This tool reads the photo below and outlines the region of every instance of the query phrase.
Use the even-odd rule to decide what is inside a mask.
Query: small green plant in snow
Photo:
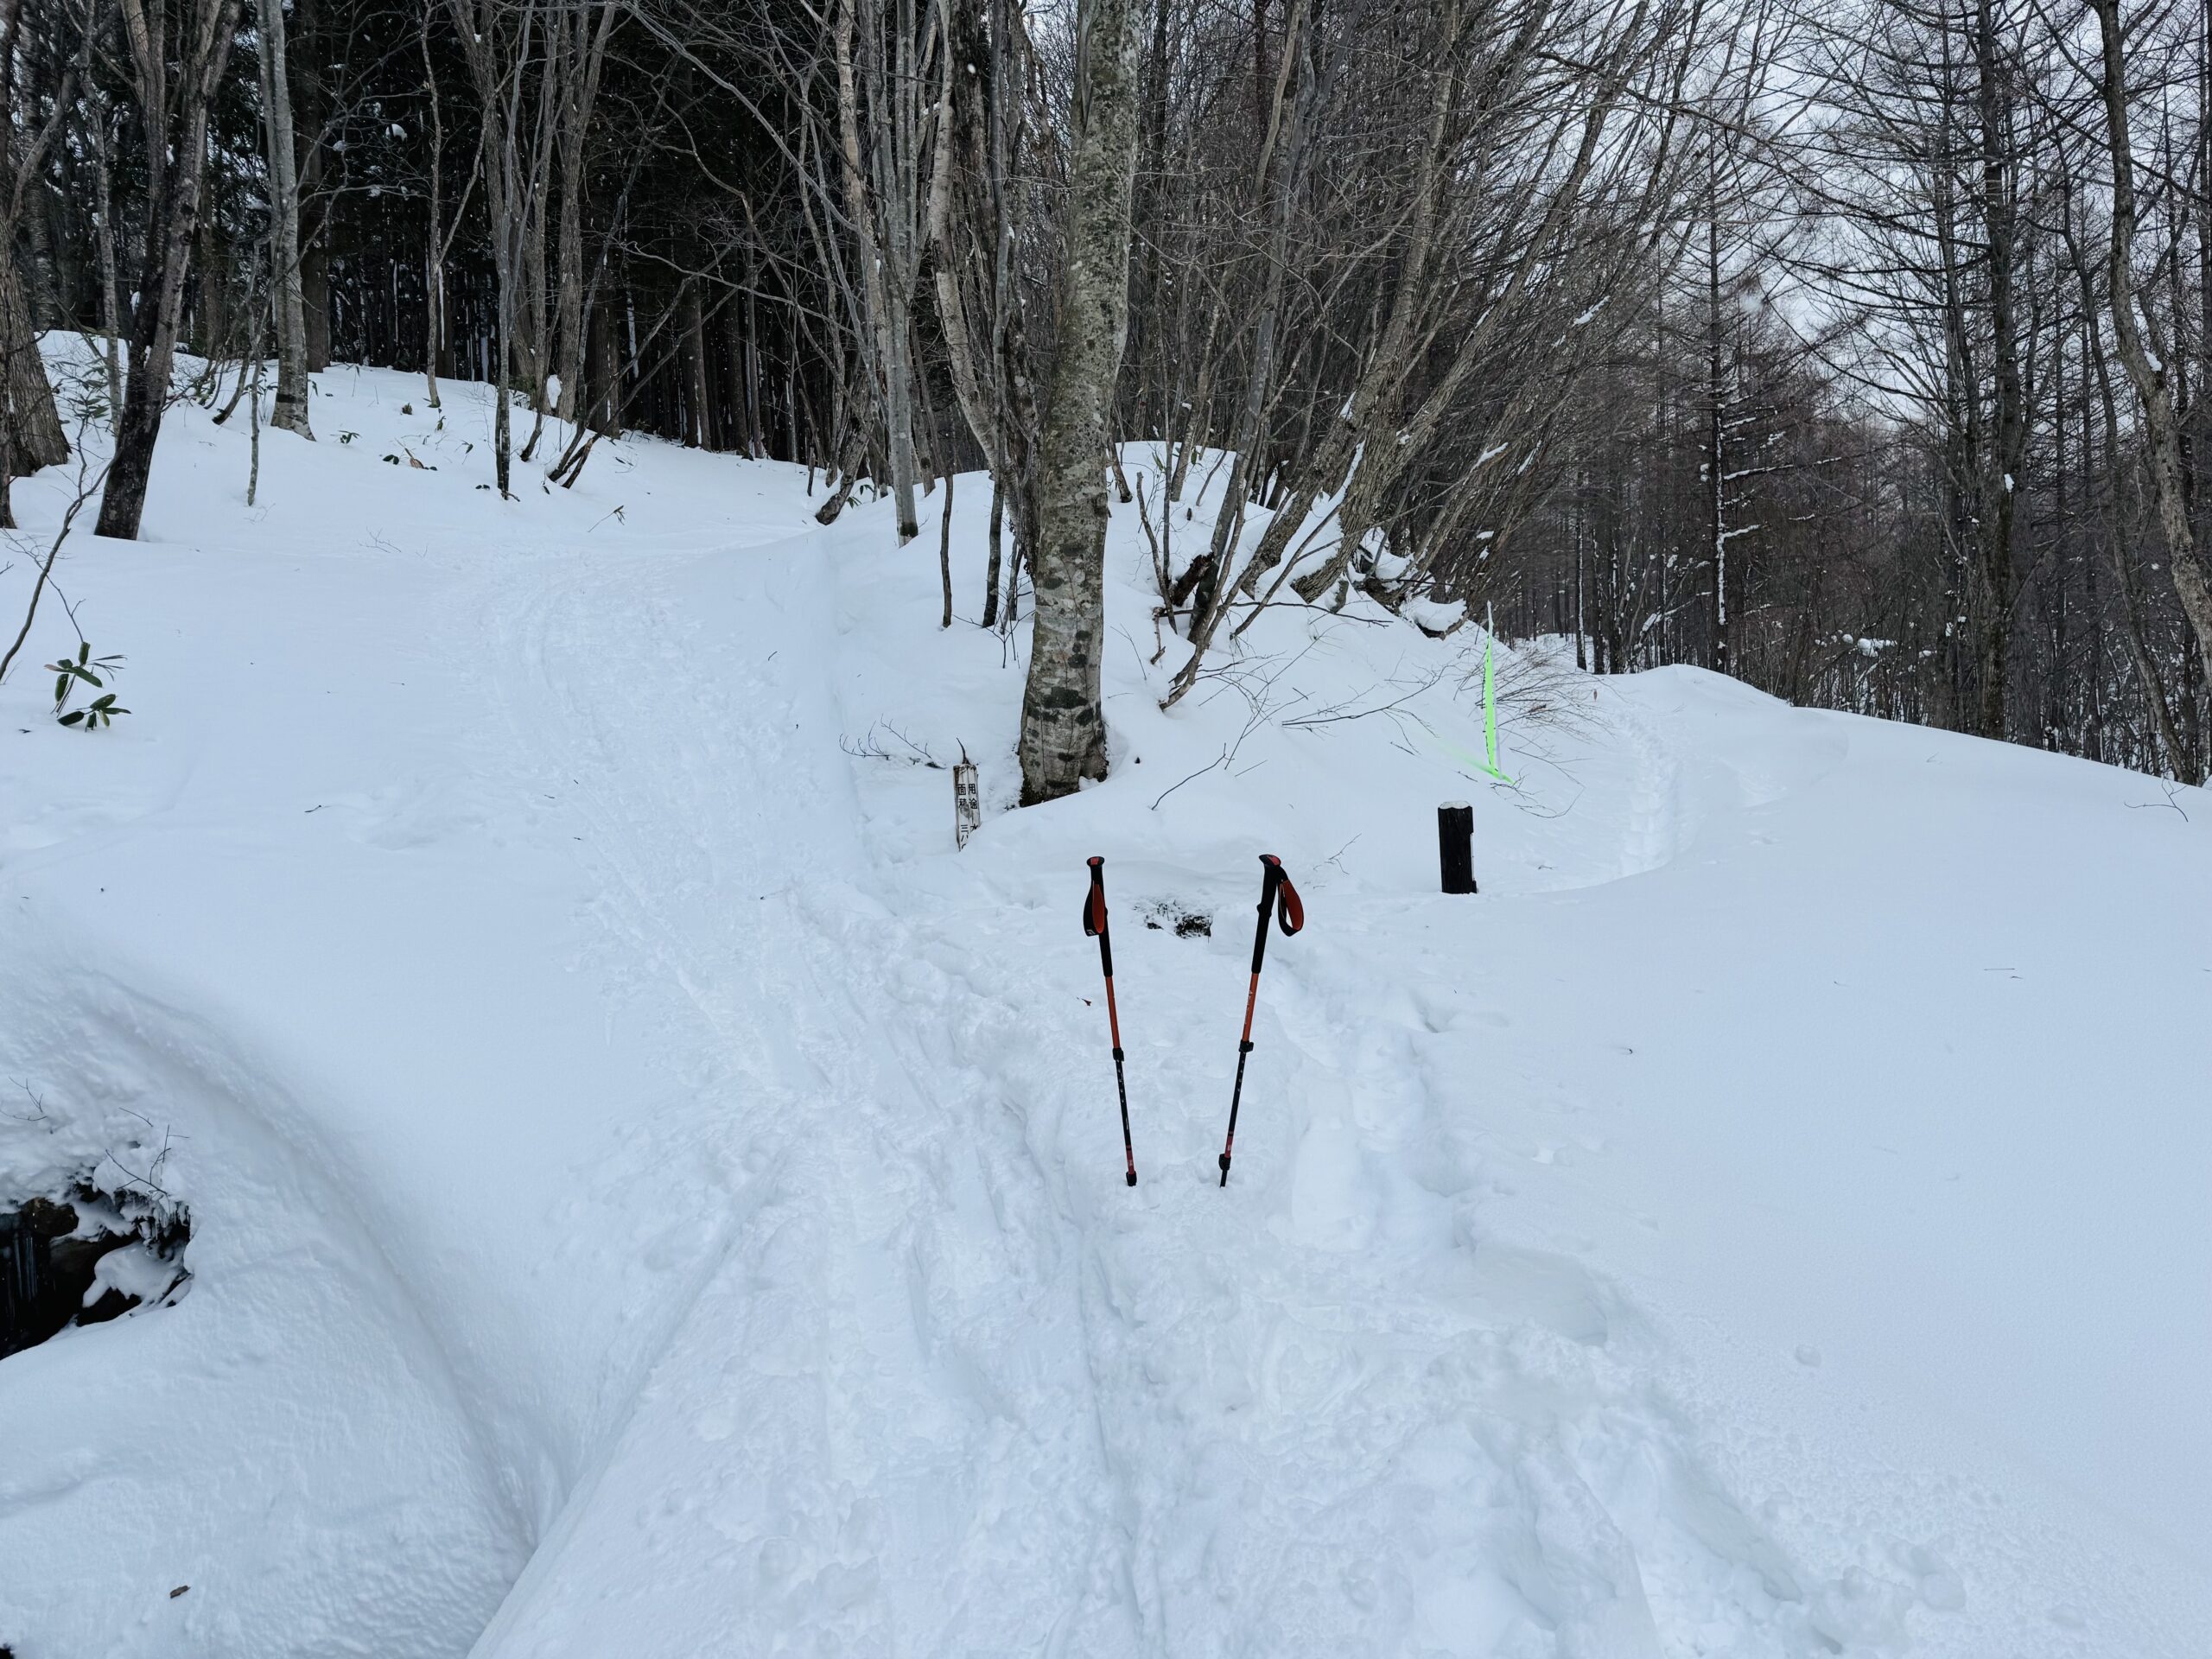
[[[45,666],[56,674],[54,712],[59,723],[66,727],[80,727],[88,733],[111,723],[113,716],[131,712],[116,704],[116,693],[106,690],[104,676],[112,677],[125,659],[118,654],[93,658],[88,641],[80,640],[79,652],[74,660],[66,657]],[[82,709],[67,710],[67,702],[81,686],[101,692]]]

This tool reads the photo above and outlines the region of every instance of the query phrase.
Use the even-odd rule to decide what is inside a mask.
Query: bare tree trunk
[[[1993,0],[1977,0],[1974,37],[1981,183],[1980,205],[1986,247],[1995,404],[1977,547],[1985,612],[1980,620],[1978,728],[1984,735],[2003,740],[2009,733],[2012,640],[2020,585],[2016,563],[2018,506],[2025,467],[2030,425],[2023,384],[2017,295],[2018,238],[2012,176],[2020,164],[2012,145],[2015,122],[2007,66],[2000,61]]]
[[[512,495],[512,432],[510,391],[516,357],[520,286],[527,249],[527,201],[517,137],[537,16],[535,0],[505,10],[489,0],[448,0],[480,105],[480,159],[496,283],[493,346],[493,453],[496,486],[503,499]]]
[[[2208,575],[2190,524],[2177,423],[2162,352],[2154,362],[2139,319],[2131,254],[2137,213],[2125,82],[2125,52],[2117,0],[2091,0],[2101,29],[2107,143],[2113,177],[2111,239],[2107,298],[2119,355],[2138,394],[2142,411],[2152,490],[2175,588],[2201,649],[2212,653],[2212,576]]]
[[[541,30],[545,36],[534,143],[527,166],[518,171],[521,188],[518,206],[523,244],[523,300],[518,342],[523,349],[523,377],[528,388],[534,423],[519,454],[524,462],[532,460],[543,433],[552,365],[548,302],[547,250],[549,192],[560,89],[564,81],[563,59],[568,40],[563,10],[556,8]]]
[[[1108,760],[1100,694],[1100,659],[1103,627],[1103,552],[1109,512],[1104,459],[1127,323],[1132,191],[1139,109],[1132,0],[1084,0],[1078,15],[1079,50],[1069,173],[1069,233],[1063,279],[1063,329],[1039,461],[1038,539],[1032,554],[1037,598],[1020,742],[1023,805],[1072,794],[1084,779],[1103,779]]]
[[[587,348],[584,362],[585,389],[582,396],[581,421],[600,436],[620,437],[622,429],[621,363],[617,346],[617,327],[624,301],[620,290],[611,295],[602,294],[586,311],[585,330]]]
[[[36,334],[11,251],[0,251],[0,369],[4,369],[4,384],[0,385],[5,408],[0,408],[0,435],[4,437],[10,475],[18,476],[67,461],[71,452],[39,350]]]
[[[105,385],[108,402],[111,435],[121,430],[124,374],[121,347],[122,306],[118,255],[113,229],[113,200],[112,174],[108,157],[108,122],[104,107],[92,124],[98,144],[96,167],[100,193],[94,234],[99,270]]]
[[[941,629],[950,629],[953,616],[953,592],[950,556],[951,526],[954,500],[955,474],[949,470],[943,475],[945,493],[941,524],[940,559],[942,596]]]
[[[989,521],[986,588],[981,626],[988,629],[996,626],[1000,608],[999,590],[1001,576],[1005,492],[995,474]]]
[[[299,252],[307,372],[312,375],[329,367],[331,348],[328,226],[332,208],[327,197],[317,201],[323,186],[325,130],[330,101],[325,69],[331,42],[322,29],[321,0],[296,0],[290,37],[297,41],[294,118],[298,186],[296,198],[301,205]]]
[[[947,49],[940,83],[937,149],[927,216],[928,236],[936,251],[933,276],[937,307],[946,345],[949,370],[958,408],[995,477],[1001,467],[995,406],[984,390],[985,359],[976,352],[962,289],[963,270],[981,262],[972,259],[973,238],[956,238],[953,219],[956,196],[964,208],[972,199],[973,190],[955,187],[963,183],[955,148],[957,136],[973,118],[953,70],[957,52]],[[963,212],[961,230],[970,229]],[[957,31],[949,27],[949,37],[957,39]]]
[[[687,284],[684,310],[685,420],[685,445],[702,448],[711,447],[712,431],[708,406],[709,389],[708,362],[703,315],[697,283]]]
[[[300,269],[299,197],[283,0],[256,0],[259,64],[271,199],[270,268],[278,373],[270,425],[311,440],[305,317]]]
[[[1705,480],[1713,573],[1711,630],[1713,669],[1724,674],[1731,671],[1729,641],[1726,500],[1726,430],[1724,378],[1724,327],[1719,233],[1719,196],[1718,178],[1708,174],[1707,202],[1706,293],[1707,429],[1705,462]]]
[[[245,504],[250,508],[256,505],[260,461],[260,404],[264,372],[264,357],[259,346],[260,325],[257,315],[250,331],[255,343],[249,350],[250,365],[248,400],[250,442],[250,466]]]
[[[443,227],[442,199],[443,131],[442,105],[430,46],[430,20],[435,0],[424,0],[420,34],[425,87],[429,99],[430,143],[428,167],[428,234],[425,247],[424,370],[428,407],[435,411],[442,407],[438,385],[438,365],[445,339],[445,257],[448,245]]]
[[[560,200],[556,268],[556,325],[560,354],[558,414],[574,423],[582,417],[582,383],[586,374],[584,224],[588,199],[586,174],[587,144],[607,46],[619,9],[611,0],[601,0],[594,22],[588,12],[577,11],[566,25],[575,30],[561,92],[557,139]]]
[[[188,14],[191,37],[180,44],[177,71],[172,81],[160,14],[149,15],[139,0],[123,0],[123,10],[148,150],[144,255],[130,335],[130,369],[121,421],[104,491],[96,533],[121,539],[137,537],[175,362],[188,262],[204,186],[208,110],[236,24],[239,0],[198,0]]]
[[[2063,206],[2060,227],[2080,288],[2083,366],[2082,473],[2086,480],[2093,476],[2088,404],[2089,386],[2094,385],[2101,410],[2107,474],[2100,494],[2106,552],[2114,569],[2120,606],[2122,639],[2164,751],[2178,774],[2181,765],[2181,747],[2164,677],[2144,642],[2139,587],[2121,518],[2119,477],[2113,476],[2121,448],[2118,408],[2098,322],[2092,264],[2075,232],[2072,191],[2068,189]],[[2058,472],[2063,480],[2065,469],[2062,432]],[[2094,585],[2094,562],[2088,566]]]

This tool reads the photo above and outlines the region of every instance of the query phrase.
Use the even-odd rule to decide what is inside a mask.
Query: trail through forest
[[[988,487],[963,478],[952,526],[959,622],[938,631],[935,539],[899,549],[882,503],[816,529],[803,473],[636,440],[607,447],[574,491],[496,503],[465,474],[378,465],[397,442],[443,465],[485,416],[480,388],[449,387],[448,431],[403,410],[413,383],[372,371],[330,378],[315,416],[362,441],[289,448],[242,507],[242,435],[178,410],[140,545],[86,542],[64,578],[94,643],[128,651],[130,717],[92,738],[51,727],[34,676],[0,691],[1,1178],[23,1187],[88,1162],[159,1167],[194,1211],[187,1295],[0,1361],[0,1643],[42,1655],[774,1653],[2170,1656],[2184,1659],[2208,1619],[2207,1255],[2197,1179],[2212,810],[2134,774],[1911,728],[1796,710],[1694,670],[1592,679],[1531,643],[1511,657],[1507,789],[1480,781],[1479,656],[1373,608],[1269,613],[1229,669],[1163,715],[1140,527],[1117,517],[1109,548],[1109,782],[1051,807],[1011,811],[1022,642],[976,628]],[[1306,899],[1307,929],[1270,944],[1230,1185],[1215,1185],[1262,850],[1281,855]],[[1140,1186],[1125,1188],[1096,955],[1077,917],[1090,854],[1105,855]],[[1479,897],[1435,893],[1434,805],[1474,800]],[[956,854],[947,765],[964,749],[982,764],[985,825]],[[37,479],[17,490],[33,526],[58,509]]]

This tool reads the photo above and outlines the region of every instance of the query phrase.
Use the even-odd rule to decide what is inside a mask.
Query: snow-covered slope
[[[186,1297],[0,1360],[0,1638],[22,1659],[211,1655],[1207,1654],[2193,1656],[2212,1624],[2212,1238],[2204,1224],[2212,799],[2107,769],[1912,728],[1795,710],[1688,670],[1598,682],[1524,650],[1508,667],[1507,788],[1479,779],[1478,655],[1365,610],[1267,613],[1235,662],[1166,715],[1135,513],[1116,519],[1107,681],[1115,776],[1070,802],[1010,811],[1024,639],[937,625],[937,529],[902,550],[874,507],[817,531],[804,473],[634,441],[600,450],[575,492],[486,493],[481,389],[448,386],[442,428],[408,377],[346,369],[321,378],[315,447],[268,435],[258,507],[243,506],[246,438],[185,407],[164,437],[144,543],[73,542],[61,582],[95,650],[125,652],[124,720],[92,737],[54,727],[33,671],[0,695],[0,1192],[169,1144],[161,1179],[194,1210]],[[1262,851],[1281,854],[1306,898],[1307,931],[1270,945],[1230,1185],[1215,1185]],[[1140,1186],[1125,1188],[1096,952],[1077,923],[1089,854],[1107,861]],[[1480,897],[1435,893],[1434,805],[1474,800]],[[960,480],[953,525],[959,612],[978,609],[988,485]],[[982,766],[985,827],[956,855],[948,772],[963,747]],[[51,475],[17,486],[34,533],[59,511]],[[75,640],[58,608],[34,639],[41,662]]]

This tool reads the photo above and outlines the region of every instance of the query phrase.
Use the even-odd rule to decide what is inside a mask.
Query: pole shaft
[[[1137,1182],[1121,1049],[1117,1046],[1115,1052],[1117,1088],[1122,1126],[1124,1137],[1126,1168],[1126,1184],[1134,1186]]]
[[[1112,977],[1109,972],[1105,978],[1105,983],[1122,1127],[1124,1138],[1127,1185],[1135,1185],[1137,1180],[1134,1160],[1133,1143],[1127,1097],[1124,1064],[1125,1054],[1118,1033],[1118,1018]]]
[[[1225,1188],[1233,1153],[1233,1143],[1246,1060],[1253,1045],[1247,1039],[1241,1042],[1232,1097],[1232,1106],[1228,1132],[1219,1162],[1220,1173],[1220,1187]]]
[[[1086,907],[1085,925],[1098,939],[1109,1022],[1111,1052],[1116,1070],[1118,1105],[1124,1141],[1126,1185],[1135,1186],[1137,1183],[1126,1088],[1125,1052],[1120,1039],[1108,915],[1104,899],[1102,857],[1088,860],[1091,874],[1090,896]]]
[[[1280,877],[1280,866],[1270,860],[1264,866],[1263,886],[1259,905],[1248,1000],[1239,1044],[1237,1065],[1232,1092],[1232,1104],[1224,1149],[1219,1157],[1220,1187],[1225,1187],[1233,1156],[1233,1142],[1241,1101],[1241,1090],[1247,1058],[1253,1049],[1250,1033],[1268,938],[1268,927]]]

